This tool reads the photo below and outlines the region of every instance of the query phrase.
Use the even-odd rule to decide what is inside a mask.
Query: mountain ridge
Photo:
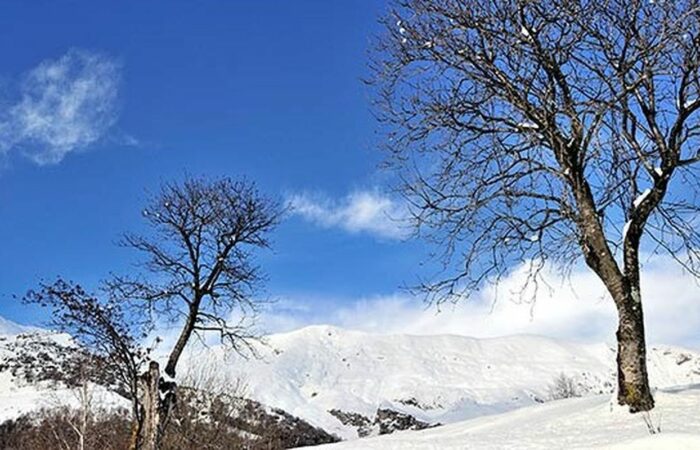
[[[213,364],[223,372],[232,373],[248,385],[249,395],[257,401],[283,409],[345,439],[380,433],[381,425],[374,423],[380,415],[389,410],[410,422],[407,416],[427,425],[450,423],[486,414],[498,413],[549,400],[549,390],[560,374],[571,377],[580,395],[612,393],[615,383],[615,348],[607,344],[574,342],[533,335],[516,335],[483,339],[454,335],[416,335],[386,334],[349,330],[330,325],[316,325],[292,331],[268,336],[265,344],[257,347],[262,359],[245,360],[238,357],[225,357],[221,347],[191,354],[198,364]],[[700,382],[700,354],[690,349],[663,345],[653,345],[648,349],[652,385],[663,387]],[[403,421],[394,415],[394,421]]]
[[[586,396],[612,393],[615,385],[615,348],[609,344],[578,342],[528,334],[522,334],[482,339],[451,334],[431,335],[385,334],[346,329],[332,325],[314,325],[288,332],[269,335],[256,349],[260,357],[247,359],[226,351],[221,347],[190,347],[178,373],[179,382],[185,386],[192,368],[220,377],[226,385],[240,384],[246,388],[240,394],[270,410],[277,409],[335,436],[348,440],[408,429],[418,430],[506,412],[551,400],[557,378],[563,375],[570,380],[576,395]],[[0,406],[3,396],[14,399],[23,392],[29,395],[21,411],[31,410],[31,402],[45,386],[19,379],[16,374],[32,374],[34,367],[8,369],[8,360],[24,351],[19,363],[35,365],[32,346],[42,339],[49,339],[53,346],[74,346],[74,342],[67,336],[41,330],[0,337]],[[649,366],[652,386],[663,387],[700,383],[700,353],[685,348],[663,345],[649,345]],[[0,416],[10,418],[21,410],[0,408]],[[59,359],[49,367],[61,366]],[[35,374],[30,379],[42,379]]]

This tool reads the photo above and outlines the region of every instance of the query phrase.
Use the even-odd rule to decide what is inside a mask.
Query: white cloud
[[[326,228],[339,228],[352,233],[369,233],[383,238],[398,239],[406,237],[408,233],[408,228],[406,223],[407,211],[402,204],[375,191],[366,191],[356,191],[339,200],[332,200],[324,196],[304,193],[294,195],[289,198],[289,203],[294,213],[319,226]]]
[[[288,331],[305,325],[327,323],[348,328],[383,333],[434,334],[457,334],[484,338],[513,334],[536,334],[575,340],[615,342],[616,316],[613,302],[607,297],[600,281],[589,271],[582,269],[572,274],[569,282],[553,282],[557,276],[549,274],[550,288],[541,287],[538,291],[535,303],[521,302],[518,292],[523,280],[523,272],[516,271],[498,286],[498,299],[494,303],[495,289],[487,289],[469,301],[447,306],[439,313],[435,307],[427,307],[419,299],[403,294],[367,298],[347,303],[333,310],[314,305],[307,311],[295,311],[288,308],[265,315],[263,325],[268,331]],[[649,342],[692,346],[700,348],[700,292],[696,281],[690,276],[682,273],[664,259],[646,266],[643,273],[643,292],[648,338]],[[317,302],[321,305],[335,302]]]
[[[102,55],[80,50],[72,50],[58,59],[45,61],[28,73],[21,82],[19,99],[7,109],[0,120],[0,152],[6,153],[12,150],[19,150],[40,165],[59,163],[68,153],[85,148],[100,139],[117,118],[116,108],[120,73],[119,64]]]

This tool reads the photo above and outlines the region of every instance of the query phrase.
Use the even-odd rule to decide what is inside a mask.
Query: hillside
[[[11,336],[26,332],[28,332],[37,329],[31,327],[20,325],[11,321],[0,316],[0,336]]]
[[[700,409],[700,385],[685,388],[656,393],[657,407],[649,417],[654,426],[661,429],[661,433],[650,435],[642,415],[631,415],[617,408],[611,408],[609,395],[600,395],[584,398],[562,400],[528,407],[498,415],[483,417],[424,431],[406,431],[390,435],[313,448],[321,450],[453,450],[469,448],[484,449],[636,449],[679,450],[700,448],[700,417],[697,413]]]
[[[458,336],[418,336],[370,334],[326,326],[313,326],[289,333],[272,335],[259,350],[261,360],[224,357],[220,348],[193,354],[198,365],[211,364],[237,376],[247,387],[246,392],[250,398],[286,411],[345,439],[388,433],[395,429],[422,428],[435,424],[451,423],[489,414],[495,414],[546,401],[551,397],[549,390],[556,377],[562,373],[573,379],[580,395],[606,394],[613,391],[615,350],[608,345],[571,343],[535,336],[514,336],[491,339],[476,339]],[[700,355],[689,350],[666,346],[652,346],[648,355],[652,385],[664,387],[700,383]]]
[[[218,347],[191,351],[179,373],[184,383],[192,367],[224,381],[223,386],[245,386],[239,392],[229,391],[245,400],[257,417],[269,418],[290,429],[291,441],[301,432],[309,442],[334,436],[349,440],[386,434],[402,430],[418,430],[502,413],[551,401],[551,389],[556,378],[563,374],[572,381],[577,395],[609,400],[614,384],[614,349],[604,344],[583,344],[525,335],[488,339],[477,339],[451,335],[434,336],[384,335],[352,331],[330,326],[313,326],[288,333],[271,335],[258,348],[259,359],[235,357]],[[35,331],[0,336],[0,422],[60,401],[72,402],[70,387],[74,375],[66,369],[75,350],[68,336]],[[652,385],[662,388],[700,383],[700,355],[692,351],[668,346],[652,346],[648,355]],[[127,400],[110,391],[111,381],[105,378],[100,382],[104,403],[125,406]]]
[[[84,386],[88,376],[87,387],[90,396],[92,412],[104,417],[121,410],[126,412],[130,406],[124,392],[114,378],[114,374],[99,364],[99,360],[84,353],[76,346],[70,336],[37,329],[17,333],[0,335],[0,425],[7,421],[9,429],[13,428],[10,422],[22,418],[34,422],[43,415],[41,410],[53,410],[65,406],[80,408],[80,386]],[[226,390],[219,392],[204,392],[196,386],[181,385],[178,414],[226,420],[226,426],[247,443],[256,443],[268,449],[267,443],[273,444],[272,448],[286,448],[338,441],[338,438],[278,408],[274,408],[240,396],[236,390]],[[24,329],[12,327],[13,332]],[[225,410],[222,405],[225,399]]]

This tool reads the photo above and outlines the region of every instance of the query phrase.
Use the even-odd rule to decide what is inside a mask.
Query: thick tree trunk
[[[159,450],[172,408],[175,402],[175,392],[176,386],[174,381],[165,381],[161,375],[159,364],[152,360],[148,366],[148,371],[141,376],[141,402],[143,409],[141,416],[142,422],[139,427],[138,450]]]
[[[139,450],[160,450],[163,435],[169,419],[172,408],[175,402],[176,385],[174,381],[165,381],[161,375],[159,363],[151,361],[147,372],[141,376],[141,400],[143,411],[141,415],[142,419],[139,429],[138,446]]]
[[[618,350],[617,358],[618,374],[618,404],[628,406],[631,413],[651,410],[654,406],[654,402],[649,385],[646,360],[646,348],[644,322],[641,302],[638,292],[637,295],[631,295],[624,300],[617,302],[618,307],[619,323],[617,332]]]
[[[632,224],[625,235],[624,263],[627,270],[621,271],[607,242],[590,187],[586,180],[582,178],[572,186],[581,214],[579,229],[582,233],[581,246],[586,263],[599,277],[614,300],[617,307],[619,324],[617,333],[618,349],[617,361],[618,371],[618,403],[629,406],[630,412],[649,411],[655,406],[649,386],[646,362],[646,351],[645,334],[639,280],[638,247],[643,225]]]
[[[172,380],[166,381],[161,374],[159,364],[151,360],[147,371],[140,376],[138,382],[139,402],[135,404],[138,411],[136,415],[137,421],[133,423],[131,431],[130,450],[160,450],[163,437],[176,397],[176,383]]]
[[[141,435],[139,440],[141,444],[141,450],[158,450],[160,445],[161,416],[159,384],[160,378],[160,371],[158,362],[151,361],[148,371],[141,376],[142,387],[143,423],[140,430]]]

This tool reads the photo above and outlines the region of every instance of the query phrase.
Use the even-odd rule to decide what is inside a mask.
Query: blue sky
[[[40,165],[25,155],[47,144],[22,138],[3,155],[0,183],[0,235],[5,236],[0,252],[5,268],[0,272],[1,314],[17,321],[32,320],[10,297],[34,285],[40,279],[60,274],[90,284],[111,270],[126,268],[132,255],[112,245],[119,232],[137,227],[144,193],[163,181],[191,174],[246,176],[256,181],[264,192],[283,198],[300,193],[340,198],[358,191],[376,191],[383,175],[375,169],[381,156],[376,149],[376,125],[370,113],[367,88],[363,84],[369,38],[377,30],[376,18],[386,8],[379,2],[276,1],[234,2],[157,2],[105,3],[83,2],[28,4],[24,2],[3,3],[0,15],[1,42],[0,95],[6,110],[19,101],[28,74],[42,64],[55,64],[70,51],[89,53],[114,66],[115,78],[114,123],[93,142],[77,145],[57,163]],[[270,294],[333,298],[339,301],[398,289],[418,261],[417,246],[381,236],[315,227],[292,217],[276,232],[274,251],[261,259],[270,277]]]
[[[266,292],[280,303],[264,317],[264,325],[274,332],[314,323],[331,323],[370,330],[421,333],[445,332],[484,336],[522,332],[547,334],[578,339],[613,340],[614,314],[609,301],[601,301],[601,286],[587,272],[575,273],[576,295],[563,285],[542,295],[535,307],[503,301],[492,311],[493,291],[485,290],[473,303],[439,314],[399,289],[419,276],[427,251],[423,243],[402,241],[403,232],[392,219],[403,215],[403,204],[385,193],[388,175],[376,168],[382,156],[378,149],[377,124],[370,113],[370,93],[360,80],[367,75],[367,53],[371,37],[380,30],[376,19],[388,7],[382,2],[307,0],[283,1],[260,0],[223,2],[3,2],[0,6],[0,243],[0,316],[23,323],[41,323],[45,312],[27,308],[12,297],[58,274],[91,287],[111,271],[128,271],[135,255],[113,245],[121,232],[140,228],[144,196],[164,181],[181,178],[184,174],[245,177],[255,180],[263,191],[298,207],[274,234],[274,249],[259,258],[269,277]],[[700,307],[694,282],[658,263],[648,270],[649,331],[651,340],[700,346]],[[672,286],[676,294],[669,298],[665,285]],[[517,270],[506,284],[518,282]]]

